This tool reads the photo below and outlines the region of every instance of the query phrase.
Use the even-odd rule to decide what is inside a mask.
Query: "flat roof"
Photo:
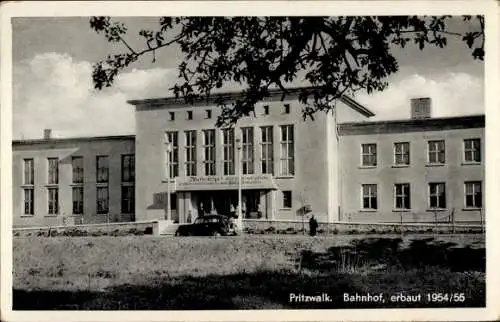
[[[134,100],[128,100],[127,103],[135,106],[139,109],[165,108],[166,104],[169,107],[178,107],[197,106],[209,104],[213,104],[220,100],[225,101],[231,101],[242,97],[243,95],[242,91],[227,91],[229,92],[216,93],[212,94],[208,99],[203,97],[195,98],[193,104],[188,104],[183,97],[178,97],[172,96],[160,98],[154,98]],[[307,90],[313,91],[320,88],[308,87],[296,87],[287,89],[288,93],[284,95],[284,91],[280,89],[273,89],[269,90],[269,97],[262,101],[281,101],[288,97],[296,98],[302,91]],[[373,112],[353,99],[345,95],[343,95],[340,100],[359,113],[367,117],[375,116]]]
[[[12,140],[12,146],[26,145],[39,144],[55,144],[84,142],[103,141],[110,141],[122,140],[126,141],[131,140],[135,141],[135,135],[115,135],[111,136],[107,136],[85,137],[76,137],[62,138],[38,139],[16,140]]]
[[[479,114],[477,115],[456,116],[450,117],[444,117],[421,119],[411,119],[387,120],[364,122],[357,122],[341,123],[337,125],[339,135],[353,135],[376,134],[398,133],[407,132],[435,131],[455,129],[478,128],[485,128],[485,114]]]

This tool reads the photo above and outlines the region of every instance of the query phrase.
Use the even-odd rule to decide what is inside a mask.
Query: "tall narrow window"
[[[273,126],[267,126],[265,127],[261,127],[261,166],[263,174],[274,174],[274,169],[273,165],[274,161],[273,154]]]
[[[59,162],[58,158],[48,158],[48,184],[58,184],[58,174]]]
[[[402,184],[395,184],[395,209],[410,209],[410,186],[407,182]]]
[[[128,155],[122,155],[122,182],[134,182],[135,180],[135,159],[134,155],[130,154],[126,154]]]
[[[264,115],[269,115],[269,105],[264,105],[263,107],[264,111]]]
[[[83,183],[84,173],[83,161],[83,157],[79,156],[77,157],[72,157],[72,183],[74,184],[78,184]]]
[[[212,112],[213,111],[209,110],[204,111],[206,112],[206,117],[207,119],[211,119],[212,117]]]
[[[48,189],[48,214],[50,215],[54,215],[58,214],[59,209],[59,205],[58,203],[59,199],[58,192],[60,190],[56,187],[51,187],[49,188]]]
[[[429,207],[433,209],[436,208],[445,209],[446,207],[446,198],[445,183],[429,183]]]
[[[170,178],[174,178],[178,176],[179,172],[179,168],[178,137],[178,132],[174,131],[166,132],[166,142],[169,146],[166,152],[168,159],[168,175]]]
[[[481,162],[481,149],[480,145],[481,143],[480,139],[467,139],[465,140],[464,141],[464,161],[466,162],[473,163],[477,163]]]
[[[445,162],[445,141],[443,140],[436,140],[432,141],[428,141],[428,162],[431,164],[444,164]]]
[[[79,214],[83,214],[84,202],[83,198],[84,196],[84,188],[82,187],[73,187],[72,190],[72,213],[76,215]]]
[[[481,182],[479,181],[476,181],[472,182],[465,182],[465,207],[468,208],[482,208],[482,195]]]
[[[283,208],[287,209],[292,208],[292,191],[283,191]]]
[[[24,177],[23,184],[26,185],[33,185],[34,183],[34,160],[32,159],[24,159]]]
[[[98,186],[97,189],[97,213],[100,214],[107,214],[109,211],[109,190],[107,186]]]
[[[253,127],[247,127],[245,128],[241,128],[242,134],[242,158],[241,162],[242,170],[242,174],[254,174],[254,162],[253,164],[254,156],[254,142]]]
[[[290,104],[284,104],[284,112],[285,114],[289,114],[290,112]]]
[[[215,162],[216,158],[215,135],[215,130],[203,130],[203,144],[204,160],[203,160],[205,175],[208,176],[216,175],[216,164]]]
[[[24,195],[24,215],[34,215],[34,188],[30,187],[32,188],[25,188],[23,189]]]
[[[121,212],[125,214],[127,214],[134,213],[135,209],[135,187],[131,185],[132,186],[122,186],[121,191]]]
[[[410,163],[410,143],[408,142],[400,142],[394,144],[394,164],[397,165],[409,165]]]
[[[193,112],[191,111],[187,111],[187,118],[188,120],[192,120],[193,118]]]
[[[362,166],[368,166],[366,167],[376,166],[377,164],[377,145],[375,144],[362,144]]]
[[[234,144],[235,140],[234,133],[234,128],[224,129],[223,128],[222,133],[223,143],[222,141],[223,149],[223,175],[235,175],[234,158],[235,151],[234,148]]]
[[[96,159],[96,182],[99,183],[107,183],[109,179],[109,157],[107,156],[97,156]]]
[[[175,112],[169,112],[170,121],[175,121]]]
[[[363,184],[362,187],[362,208],[364,209],[371,210],[375,210],[378,208],[377,197],[377,185],[375,184]]]
[[[280,158],[281,164],[280,175],[294,175],[294,129],[293,125],[284,125],[280,127],[281,131],[281,139],[280,143],[281,153]]]
[[[192,130],[193,131],[185,131],[185,139],[186,144],[185,149],[186,153],[185,164],[186,176],[196,176],[197,171],[196,170],[197,165],[196,150],[196,131]]]

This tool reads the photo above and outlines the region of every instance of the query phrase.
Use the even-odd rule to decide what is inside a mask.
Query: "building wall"
[[[287,101],[265,101],[256,105],[255,114],[241,119],[237,122],[235,134],[240,133],[240,127],[254,126],[254,152],[255,174],[261,174],[260,156],[261,150],[260,126],[273,126],[274,158],[274,180],[278,187],[278,191],[273,192],[269,198],[276,206],[275,219],[297,219],[301,207],[306,204],[311,204],[313,212],[317,214],[319,220],[326,220],[330,212],[330,220],[338,219],[338,199],[336,185],[338,181],[335,163],[329,163],[328,155],[334,156],[337,152],[336,148],[335,123],[331,113],[327,115],[318,115],[315,120],[303,119],[300,106],[297,100]],[[220,109],[213,105],[182,106],[178,105],[138,106],[136,114],[136,132],[137,173],[136,208],[137,220],[165,218],[165,205],[156,203],[155,196],[167,192],[167,184],[161,182],[165,175],[164,136],[164,131],[178,131],[179,149],[179,176],[185,176],[184,164],[185,160],[184,149],[185,143],[184,130],[197,130],[198,174],[202,176],[202,129],[213,129]],[[280,176],[280,125],[294,125],[295,176]],[[176,195],[178,208],[184,214],[173,214],[173,216],[184,216],[188,210],[197,211],[189,201],[194,198],[191,192],[183,192]],[[216,145],[217,175],[221,175],[223,170],[222,159],[222,131],[216,129]],[[282,206],[282,191],[292,190],[292,208],[286,210]],[[283,112],[285,104],[290,104],[290,115]],[[206,119],[206,110],[212,110],[212,119]],[[187,120],[187,111],[193,111],[193,120]],[[339,109],[350,109],[344,103],[339,102]],[[264,105],[269,105],[269,115],[264,114]],[[170,112],[175,113],[175,121],[170,121]]]
[[[91,138],[86,138],[79,140],[64,139],[42,140],[35,140],[31,142],[13,143],[13,226],[35,226],[56,225],[78,223],[90,223],[107,222],[108,215],[96,214],[96,155],[106,155],[110,156],[109,165],[109,221],[127,221],[134,220],[134,214],[121,214],[121,154],[135,154],[134,137],[115,137],[114,139],[98,140]],[[84,208],[83,215],[73,215],[72,200],[72,156],[82,156],[84,167]],[[59,158],[59,211],[57,215],[48,215],[48,194],[47,190],[48,176],[48,163],[47,158]],[[24,159],[34,158],[34,215],[24,215],[24,195],[23,191]]]
[[[484,205],[484,128],[464,128],[460,129],[436,129],[429,131],[410,130],[397,131],[393,133],[349,135],[342,135],[340,139],[341,163],[342,175],[340,188],[342,189],[342,219],[351,221],[396,222],[415,222],[434,221],[436,217],[446,221],[453,211],[456,221],[481,221],[481,214],[479,210],[465,210],[464,181],[482,181],[483,201]],[[429,210],[428,184],[432,182],[446,182],[446,196],[447,210],[436,212]],[[410,183],[411,197],[411,210],[407,212],[398,212],[393,210],[394,201],[393,188],[395,183]],[[427,148],[427,140],[445,140],[445,166],[428,166],[427,161],[428,155]],[[365,211],[361,209],[361,184],[378,184],[378,211]],[[480,138],[482,155],[480,164],[464,164],[464,158],[463,139]],[[393,167],[393,146],[397,142],[410,142],[410,167]],[[361,145],[365,143],[377,143],[377,166],[373,168],[361,168]]]

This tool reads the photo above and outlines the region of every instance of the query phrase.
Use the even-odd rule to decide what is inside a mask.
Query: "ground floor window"
[[[377,185],[375,184],[363,184],[362,187],[362,208],[365,209],[376,210],[377,208]]]
[[[429,186],[429,204],[430,208],[434,209],[435,208],[445,209],[446,207],[446,200],[445,183],[430,183]]]
[[[52,215],[58,214],[58,209],[59,211],[58,204],[58,188],[48,188],[48,212],[51,216]]]
[[[72,192],[72,210],[73,214],[83,214],[83,204],[84,188],[82,187],[73,187]]]
[[[482,194],[481,183],[480,181],[476,181],[474,182],[466,182],[465,185],[465,204],[466,208],[482,208]]]
[[[97,213],[100,214],[107,214],[109,211],[109,191],[107,186],[103,186],[105,187],[98,187],[97,190]]]
[[[134,213],[135,209],[135,187],[133,186],[122,186],[121,197],[121,212],[127,214]]]
[[[400,184],[395,184],[394,190],[395,194],[394,193],[395,201],[395,209],[410,209],[410,184],[408,183],[404,183]]]
[[[282,204],[283,208],[287,209],[292,208],[292,191],[283,191],[283,202]]]
[[[34,215],[34,188],[25,188],[24,191],[24,214],[27,215]]]

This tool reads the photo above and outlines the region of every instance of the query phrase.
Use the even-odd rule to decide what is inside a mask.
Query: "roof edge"
[[[172,96],[167,97],[151,98],[145,99],[127,100],[127,103],[136,107],[140,106],[165,105],[175,106],[184,105],[191,105],[186,103],[183,98]],[[209,104],[213,103],[217,100],[234,100],[242,97],[243,95],[242,91],[227,91],[229,92],[213,93],[208,99],[204,98],[197,98],[194,103],[200,104],[201,103]],[[359,113],[367,117],[376,116],[373,112],[350,97],[343,94],[340,100]],[[301,90],[315,89],[315,87],[309,86],[302,87],[295,87],[287,89],[288,93],[287,96],[298,96]],[[282,96],[284,92],[280,89],[271,89],[269,92],[269,97],[272,98]]]
[[[16,140],[12,140],[12,145],[19,145],[40,144],[44,144],[63,143],[85,141],[95,141],[118,140],[135,140],[135,134],[133,135],[113,135],[107,136],[85,137],[70,137],[64,138],[36,139]]]

